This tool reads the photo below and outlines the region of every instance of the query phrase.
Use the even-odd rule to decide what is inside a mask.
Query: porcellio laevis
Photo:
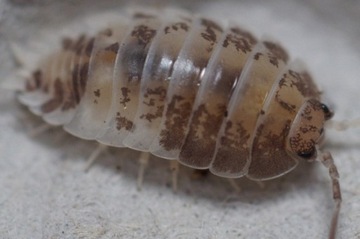
[[[228,178],[237,178],[245,176],[252,180],[266,180],[278,177],[294,169],[301,160],[308,161],[319,160],[329,169],[336,206],[331,224],[329,238],[335,238],[337,221],[341,202],[341,195],[337,169],[329,152],[322,152],[319,146],[323,138],[325,120],[332,118],[332,113],[325,104],[321,103],[321,93],[304,67],[297,61],[289,62],[288,54],[278,43],[267,40],[257,40],[250,32],[231,24],[223,26],[209,19],[187,13],[169,11],[158,14],[137,12],[125,17],[123,21],[92,36],[82,35],[76,39],[64,38],[62,48],[46,58],[24,80],[23,88],[18,94],[18,99],[34,113],[41,116],[48,124],[62,126],[68,132],[82,139],[95,140],[101,144],[116,147],[127,147],[144,152],[149,152],[161,158],[176,160],[189,167],[197,169],[208,169],[216,175]]]

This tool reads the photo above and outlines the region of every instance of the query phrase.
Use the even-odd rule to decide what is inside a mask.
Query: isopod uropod
[[[222,177],[235,178],[246,176],[253,180],[265,180],[278,177],[294,169],[300,160],[311,161],[317,158],[328,168],[333,187],[333,195],[336,205],[332,221],[329,238],[334,238],[341,201],[341,196],[337,170],[330,153],[320,151],[318,146],[323,136],[324,122],[333,115],[326,105],[321,103],[321,94],[308,73],[298,61],[290,63],[287,52],[277,43],[266,40],[259,41],[247,31],[233,25],[224,27],[211,20],[186,13],[168,10],[156,15],[137,12],[111,27],[100,32],[94,37],[82,35],[75,40],[64,38],[61,50],[49,56],[24,81],[23,87],[18,96],[20,101],[50,124],[63,126],[66,131],[80,138],[98,141],[102,144],[117,147],[127,147],[146,152],[168,159],[177,159],[180,163],[196,169],[208,169],[213,173]]]

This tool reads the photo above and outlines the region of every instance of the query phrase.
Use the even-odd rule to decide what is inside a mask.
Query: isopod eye
[[[333,114],[333,112],[329,109],[327,105],[323,104],[321,104],[321,107],[325,115],[325,120],[330,120],[328,119],[332,118]]]
[[[314,147],[311,151],[304,152],[300,152],[299,151],[298,156],[306,160],[314,160],[316,157],[316,151]]]

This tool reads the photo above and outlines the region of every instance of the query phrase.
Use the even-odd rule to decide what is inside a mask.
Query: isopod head
[[[308,161],[314,161],[317,157],[317,152],[316,145],[320,144],[323,138],[324,126],[325,121],[331,118],[333,114],[326,105],[319,102],[318,100],[313,99],[304,102],[297,114],[291,126],[288,137],[287,143],[287,147],[293,157],[300,159],[304,159]]]

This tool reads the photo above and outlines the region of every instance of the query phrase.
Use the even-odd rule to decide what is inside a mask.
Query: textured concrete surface
[[[181,167],[178,192],[174,194],[170,187],[170,173],[166,161],[153,157],[146,172],[143,191],[136,191],[137,159],[140,153],[129,150],[111,150],[102,156],[87,174],[83,171],[87,158],[97,144],[80,140],[66,134],[60,129],[53,129],[34,138],[29,136],[28,131],[42,124],[41,120],[33,116],[17,103],[12,92],[0,90],[0,238],[234,238],[326,238],[333,206],[330,184],[327,172],[319,163],[302,165],[286,176],[265,183],[265,189],[246,179],[237,180],[244,190],[238,195],[226,181],[213,176],[200,180],[190,179],[191,171]],[[258,36],[269,35],[283,43],[293,58],[298,57],[305,61],[317,82],[323,88],[325,96],[335,106],[335,120],[359,119],[360,61],[360,5],[358,1],[288,1],[284,0],[268,1],[194,1],[168,1],[146,1],[149,5],[157,7],[174,4],[223,21],[231,20],[251,30]],[[125,5],[130,5],[125,1],[99,1],[1,0],[0,5],[0,81],[13,75],[16,69],[10,48],[10,44],[16,44],[33,63],[52,46],[58,44],[59,35],[69,35],[96,27],[84,22],[100,24],[107,18],[93,14],[121,12]],[[360,151],[360,129],[353,128],[342,132],[328,130],[325,148],[332,152],[339,169],[344,200],[339,223],[338,238],[351,239],[360,238]],[[143,1],[131,1],[141,5]]]

